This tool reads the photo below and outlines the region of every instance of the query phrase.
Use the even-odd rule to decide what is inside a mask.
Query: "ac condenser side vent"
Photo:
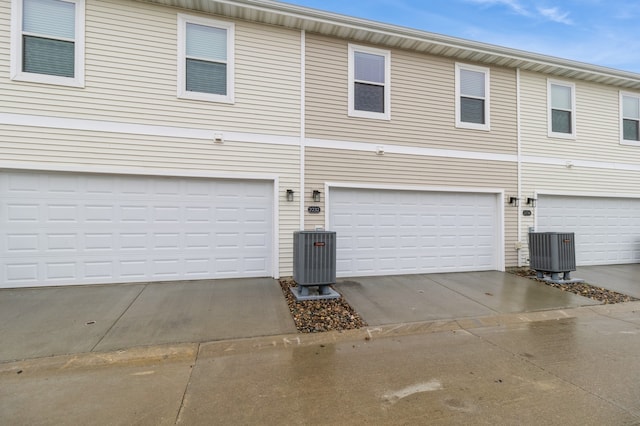
[[[563,283],[572,282],[582,282],[583,280],[576,279],[572,280],[569,273],[576,270],[575,249],[575,238],[574,233],[546,232],[530,232],[529,237],[530,267],[535,270],[538,278],[543,280],[545,274],[550,274],[551,278],[547,281]],[[563,279],[559,278],[559,273],[563,273]]]
[[[293,248],[294,254],[293,265],[294,279],[298,287],[291,290],[299,300],[306,300],[316,298],[331,298],[340,297],[339,294],[330,289],[329,285],[336,283],[336,233],[331,231],[296,231],[294,235]],[[309,296],[309,286],[318,286],[318,297]]]

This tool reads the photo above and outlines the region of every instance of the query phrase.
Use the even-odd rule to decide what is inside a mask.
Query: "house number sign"
[[[312,214],[317,214],[321,212],[321,208],[318,206],[312,206],[308,207],[308,212]]]

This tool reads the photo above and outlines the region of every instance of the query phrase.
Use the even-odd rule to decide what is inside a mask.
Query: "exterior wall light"
[[[532,207],[536,207],[537,199],[528,197],[526,203],[526,204],[531,206]]]
[[[291,189],[287,189],[286,192],[286,200],[290,202],[294,201],[294,191]]]
[[[312,194],[312,198],[314,202],[320,202],[321,200],[321,192],[318,190],[313,190]]]
[[[509,204],[515,207],[519,207],[519,201],[520,199],[516,197],[510,197],[509,200]]]

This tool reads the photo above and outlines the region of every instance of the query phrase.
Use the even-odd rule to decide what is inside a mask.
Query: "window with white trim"
[[[84,0],[12,0],[11,79],[16,80],[80,87],[84,87],[84,15],[85,5]]]
[[[621,124],[621,143],[640,145],[640,94],[626,93],[620,92]]]
[[[575,138],[576,131],[575,126],[575,85],[572,83],[561,82],[548,80],[548,137]]]
[[[357,117],[390,120],[390,51],[349,44],[348,70],[349,74],[348,107],[348,116]]]
[[[456,127],[463,128],[481,130],[490,130],[490,116],[489,112],[490,100],[490,70],[488,68],[456,63],[455,67],[456,107]]]
[[[208,101],[234,103],[234,24],[227,22],[178,14],[178,97],[183,98]]]

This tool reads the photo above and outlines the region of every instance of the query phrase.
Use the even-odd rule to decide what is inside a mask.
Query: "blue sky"
[[[640,1],[604,0],[377,0],[287,0],[286,2],[347,15],[493,44],[640,73]]]

